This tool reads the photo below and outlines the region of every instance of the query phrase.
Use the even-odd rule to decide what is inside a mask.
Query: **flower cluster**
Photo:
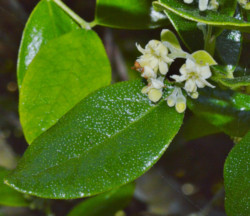
[[[211,10],[217,10],[219,6],[219,2],[218,4],[217,0],[199,0],[199,9],[200,11]],[[193,3],[193,0],[184,0],[185,3],[189,4]]]
[[[142,93],[147,93],[150,100],[154,102],[157,102],[162,97],[162,93],[164,86],[164,77],[167,73],[170,65],[174,60],[173,58],[168,57],[169,51],[167,47],[160,41],[155,40],[151,40],[146,46],[144,50],[140,45],[136,44],[136,45],[138,49],[142,54],[137,60],[135,64],[135,68],[140,72],[141,72],[141,76],[148,80],[148,85],[142,89]]]
[[[188,94],[189,95],[194,99],[198,98],[198,95],[197,88],[203,88],[206,86],[213,88],[215,87],[205,80],[209,78],[210,78],[212,74],[208,65],[203,66],[197,63],[190,59],[187,59],[185,64],[180,68],[180,71],[181,75],[174,75],[170,77],[174,79],[175,79],[176,82],[180,83],[185,81],[185,85],[184,88]]]
[[[161,34],[162,41],[152,40],[143,49],[140,45],[136,44],[137,48],[142,54],[136,61],[133,68],[140,72],[142,77],[146,79],[148,84],[142,89],[142,93],[147,94],[149,99],[153,102],[157,102],[163,97],[163,90],[165,86],[164,81],[169,70],[169,68],[176,58],[185,58],[186,62],[182,66],[179,71],[181,75],[172,75],[171,77],[175,82],[166,98],[168,106],[173,107],[180,113],[184,112],[186,108],[186,97],[184,96],[182,88],[184,89],[187,95],[196,100],[199,97],[198,88],[203,88],[206,86],[213,88],[215,87],[206,80],[212,76],[210,69],[210,66],[216,64],[212,57],[206,51],[198,51],[190,55],[182,50],[176,37],[170,30],[163,30]]]

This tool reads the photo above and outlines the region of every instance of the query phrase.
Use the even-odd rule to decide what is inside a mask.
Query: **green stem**
[[[95,20],[91,22],[90,21],[89,25],[91,28],[95,27],[97,24]]]
[[[216,37],[212,35],[212,26],[210,25],[208,25],[208,28],[207,33],[205,37],[205,44],[204,49],[213,56],[214,54],[215,47]]]
[[[83,28],[87,29],[91,29],[90,25],[89,24],[89,23],[84,20],[73,11],[66,5],[60,0],[54,0],[55,3],[63,10],[73,19]]]

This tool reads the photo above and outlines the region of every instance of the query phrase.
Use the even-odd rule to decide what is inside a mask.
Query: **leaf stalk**
[[[52,0],[63,10],[74,20],[83,28],[86,29],[91,29],[90,25],[89,24],[89,23],[84,20],[79,16],[65,4],[60,0]]]

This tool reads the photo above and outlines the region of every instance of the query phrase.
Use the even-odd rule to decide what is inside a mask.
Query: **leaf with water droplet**
[[[19,107],[20,119],[26,140],[30,143],[37,137],[53,125],[77,103],[91,92],[99,88],[110,84],[111,78],[111,71],[110,64],[103,45],[99,37],[94,31],[81,29],[69,33],[50,41],[42,47],[29,66],[24,79],[20,93]]]
[[[24,197],[24,194],[22,194],[16,191],[8,186],[4,184],[4,178],[10,171],[2,167],[0,167],[0,206],[3,205],[3,206],[20,207],[24,207],[30,205]]]
[[[245,22],[247,21],[237,19],[233,17],[236,8],[237,2],[236,0],[220,0],[220,6],[218,11],[209,10],[203,11],[204,12],[199,11],[198,4],[194,5],[195,4],[187,4],[180,0],[159,0],[152,3],[158,8],[162,8],[164,10],[170,11],[181,17],[185,18],[185,19],[210,25],[219,27],[220,26],[227,29],[235,29],[246,32],[250,32],[250,22]]]
[[[226,160],[224,167],[224,176],[225,194],[226,196],[225,201],[225,205],[226,211],[228,216],[246,216],[250,215],[250,185],[249,181],[250,177],[250,171],[249,167],[250,161],[250,132],[248,132],[246,136],[238,143],[233,148],[229,154]]]
[[[192,110],[194,114],[206,120],[210,123],[216,126],[220,129],[227,134],[231,136],[236,136],[240,137],[246,134],[250,128],[250,95],[240,93],[229,90],[221,90],[217,85],[215,89],[207,87],[203,89],[199,89],[199,98],[194,100],[189,98],[188,103],[188,107]]]
[[[7,183],[14,188],[25,193],[47,198],[56,198],[67,199],[83,197],[98,194],[127,183],[133,181],[147,171],[162,155],[178,131],[182,123],[184,115],[176,112],[175,109],[167,106],[166,101],[162,100],[155,104],[150,101],[147,96],[141,93],[141,90],[146,84],[140,80],[123,82],[103,88],[88,96],[79,103],[65,115],[51,128],[36,139],[29,147],[20,161],[15,171],[7,177]]]
[[[114,189],[110,191],[91,198],[85,200],[77,205],[69,212],[67,216],[77,216],[81,215],[92,216],[111,216],[115,215],[116,212],[123,209],[128,205],[132,198],[134,193],[135,185],[133,183],[125,185],[119,188]]]

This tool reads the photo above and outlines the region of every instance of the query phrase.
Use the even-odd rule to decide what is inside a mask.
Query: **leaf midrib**
[[[108,137],[105,140],[105,141],[99,143],[86,151],[83,152],[85,153],[93,150],[101,144],[103,144],[107,142],[107,140],[111,140],[113,138],[117,136],[124,131],[128,130],[131,126],[137,122],[145,117],[152,112],[161,105],[164,101],[164,99],[157,104],[156,105],[149,108],[148,112],[145,112],[145,114],[141,115],[127,127],[124,128],[118,132],[113,134],[112,136]],[[61,163],[47,168],[42,171],[36,173],[32,173],[31,176],[36,176],[43,172],[44,172],[55,167],[61,166],[61,165],[70,161],[70,160],[79,159],[83,157],[84,157],[85,154],[83,155],[72,157]]]
[[[209,21],[202,19],[198,18],[194,18],[187,15],[185,12],[176,10],[177,9],[172,8],[165,4],[158,2],[154,2],[154,3],[159,5],[167,10],[171,11],[176,14],[185,18],[189,20],[197,22],[198,21],[202,23],[210,24],[216,26],[227,26],[244,27],[250,27],[250,23],[248,22],[239,22],[235,23],[228,21],[219,22],[213,21]],[[240,20],[234,19],[238,21]],[[234,17],[229,17],[232,18]],[[224,14],[223,16],[225,16]]]

